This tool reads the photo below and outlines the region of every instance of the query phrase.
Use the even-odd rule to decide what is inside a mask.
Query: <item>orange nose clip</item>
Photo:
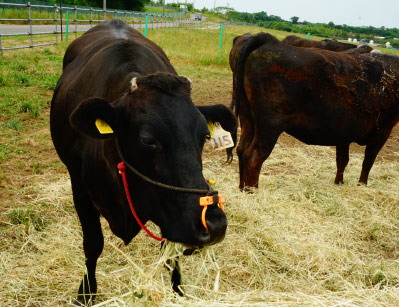
[[[201,215],[201,219],[202,223],[206,230],[207,229],[208,229],[206,222],[206,213],[208,205],[213,205],[214,201],[214,200],[213,196],[203,196],[205,197],[200,197],[200,206],[203,206],[202,214]],[[220,195],[218,196],[219,200],[218,204],[221,210],[224,212],[224,209],[223,204],[225,201],[225,197],[224,195]]]

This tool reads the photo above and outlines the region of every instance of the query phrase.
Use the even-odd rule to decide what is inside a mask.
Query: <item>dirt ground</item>
[[[376,162],[385,161],[383,160],[393,161],[397,161],[399,156],[399,126],[395,126],[388,140],[379,153],[377,157]],[[285,146],[303,146],[304,144],[293,137],[285,133],[280,136],[278,142],[282,142]],[[353,142],[350,147],[350,153],[356,152],[359,153],[364,153],[365,146],[361,146]]]

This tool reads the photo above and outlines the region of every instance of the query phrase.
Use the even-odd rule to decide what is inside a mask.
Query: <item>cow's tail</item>
[[[246,62],[251,52],[255,50],[268,41],[273,41],[278,42],[278,40],[269,34],[263,32],[253,36],[250,36],[241,48],[237,51],[238,58],[235,62],[233,74],[233,77],[236,81],[235,87],[231,104],[230,103],[230,108],[234,113],[234,106],[235,108],[235,115],[238,122],[239,118],[239,113],[241,98],[244,97],[247,99],[244,87],[244,74]],[[233,155],[232,153],[234,148],[237,144],[237,129],[232,135],[232,138],[234,142],[234,147],[227,149],[228,162],[232,162]]]
[[[267,33],[262,32],[248,38],[248,39],[240,49],[237,53],[238,53],[238,58],[236,61],[234,70],[233,74],[233,78],[236,78],[236,82],[235,91],[231,105],[231,108],[233,111],[235,106],[235,114],[238,120],[239,115],[240,105],[242,97],[246,97],[244,86],[244,75],[245,67],[247,59],[252,52],[267,42],[273,41],[274,42],[279,42],[276,38],[271,35]]]

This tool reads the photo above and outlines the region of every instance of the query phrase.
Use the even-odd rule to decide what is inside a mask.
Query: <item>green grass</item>
[[[40,213],[35,212],[33,208],[27,208],[23,209],[17,208],[12,210],[9,214],[9,219],[11,223],[12,224],[17,225],[21,224],[25,226],[25,231],[28,231],[31,226],[37,231],[41,231],[45,229],[47,223],[43,218]]]
[[[10,129],[17,131],[21,129],[22,128],[22,124],[15,119],[10,119],[5,122],[4,127]]]
[[[149,6],[145,6],[144,11],[150,13],[162,14],[163,12],[163,8],[161,7],[155,7]],[[177,10],[165,8],[165,13],[175,13],[176,11]]]

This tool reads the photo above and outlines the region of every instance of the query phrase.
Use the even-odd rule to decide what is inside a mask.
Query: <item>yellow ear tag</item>
[[[112,128],[104,121],[100,119],[96,119],[95,124],[97,128],[101,134],[112,134],[113,132]]]
[[[208,129],[210,132],[210,137],[213,138],[214,136],[214,126],[213,122],[209,121],[207,123]]]
[[[208,183],[213,186],[216,184],[216,181],[210,180],[208,180]]]

